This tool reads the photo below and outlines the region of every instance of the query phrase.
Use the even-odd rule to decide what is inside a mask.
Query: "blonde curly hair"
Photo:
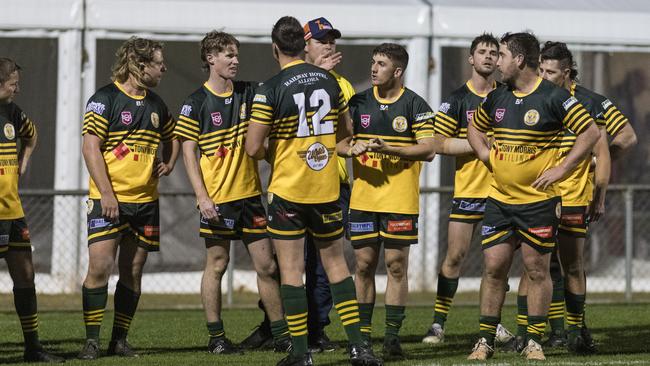
[[[163,43],[134,36],[130,38],[121,45],[115,54],[116,58],[112,68],[112,75],[111,79],[120,83],[126,82],[131,74],[134,78],[137,85],[144,88],[146,87],[142,81],[144,76],[144,64],[148,63],[153,61],[155,51],[163,49]]]

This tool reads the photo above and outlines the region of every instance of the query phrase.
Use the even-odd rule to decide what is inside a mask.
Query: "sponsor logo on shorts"
[[[343,215],[342,216],[342,211],[338,211],[338,212],[326,214],[322,214],[322,220],[324,224],[335,222],[338,222],[342,221]]]
[[[540,227],[530,228],[527,230],[531,233],[539,237],[544,238],[551,238],[553,235],[553,227],[551,226],[543,226],[545,227]]]
[[[335,149],[333,148],[328,148],[324,145],[319,142],[315,142],[305,151],[299,151],[298,154],[301,159],[306,162],[311,169],[315,171],[319,171],[325,168],[330,160],[330,158],[333,154]]]
[[[411,220],[389,220],[387,223],[387,231],[390,232],[397,232],[412,231],[413,229],[413,221]]]
[[[369,114],[363,114],[361,115],[360,116],[361,126],[364,128],[366,128],[370,126],[371,119],[371,115]]]
[[[496,232],[496,227],[494,226],[483,225],[481,228],[481,235],[483,236],[487,236],[492,234]]]
[[[495,112],[495,122],[498,123],[502,121],[505,115],[506,111],[506,109],[504,108],[497,108]]]
[[[235,225],[235,220],[233,219],[223,218],[224,225],[229,229],[234,229]]]
[[[404,132],[407,130],[408,126],[407,119],[402,116],[398,116],[393,119],[392,124],[393,129],[397,132]]]
[[[351,222],[350,225],[350,231],[353,232],[373,232],[374,230],[374,223],[372,222]]]
[[[473,202],[469,201],[461,200],[459,204],[459,209],[466,211],[479,212],[484,212],[485,210],[485,202]]]
[[[257,228],[261,227],[265,227],[267,223],[266,217],[262,216],[254,216],[252,222],[253,220],[253,227]]]
[[[159,236],[160,233],[159,226],[146,225],[145,227],[144,225],[144,236],[149,237],[155,236]]]
[[[529,126],[533,126],[537,124],[539,122],[540,116],[538,111],[534,109],[532,109],[527,111],[524,117],[524,123]]]
[[[110,222],[106,220],[103,218],[99,218],[97,219],[91,219],[88,224],[89,228],[90,229],[94,229],[106,227],[110,225]]]
[[[579,101],[573,96],[570,97],[570,98],[563,102],[563,107],[567,112],[571,106],[572,106]]]
[[[23,228],[21,231],[21,236],[22,240],[27,241],[31,240],[30,239],[30,233],[28,228]]]
[[[97,102],[92,102],[92,101],[88,103],[86,108],[86,112],[91,112],[91,111],[100,115],[104,114],[105,109],[105,105],[103,103]]]
[[[192,111],[192,106],[190,105],[183,105],[181,109],[181,110],[180,114],[184,116],[189,117]]]
[[[450,107],[450,103],[444,102],[439,107],[439,111],[444,113],[448,113]]]
[[[121,114],[121,123],[125,125],[130,125],[133,121],[132,115],[130,111],[122,111]]]
[[[0,246],[4,246],[8,245],[9,239],[9,235],[0,235]]]
[[[211,115],[212,124],[217,127],[222,125],[223,121],[222,117],[220,112],[212,112]]]
[[[584,215],[582,214],[564,214],[562,215],[561,216],[561,220],[563,224],[572,225],[580,225],[584,224]]]
[[[92,199],[88,199],[87,202],[87,214],[90,215],[94,207],[94,201]]]

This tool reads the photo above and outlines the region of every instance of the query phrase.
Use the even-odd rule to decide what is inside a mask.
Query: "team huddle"
[[[313,365],[312,354],[336,348],[323,331],[333,307],[348,337],[347,351],[351,365],[381,365],[386,361],[405,357],[398,333],[407,314],[409,248],[418,242],[419,181],[422,164],[440,154],[457,157],[447,253],[439,272],[433,322],[422,341],[431,344],[444,343],[445,326],[459,282],[461,267],[479,222],[484,264],[480,296],[479,337],[468,359],[485,360],[493,356],[496,345],[532,360],[545,360],[543,348],[564,346],[574,354],[597,352],[584,317],[586,286],[583,253],[587,228],[602,215],[612,162],[637,142],[631,124],[610,100],[577,84],[577,73],[571,52],[563,42],[546,42],[542,47],[531,33],[507,33],[499,40],[486,33],[474,38],[470,48],[471,79],[448,96],[434,113],[425,100],[402,84],[409,57],[403,46],[387,42],[374,48],[371,60],[371,88],[357,93],[348,81],[333,70],[342,58],[335,45],[342,33],[323,17],[301,24],[294,17],[282,17],[272,26],[272,53],[282,71],[262,83],[237,81],[240,42],[229,33],[212,31],[201,40],[201,60],[209,79],[187,97],[174,116],[162,99],[149,89],[157,86],[166,70],[162,43],[132,36],[117,51],[110,84],[99,89],[88,101],[83,121],[83,156],[90,175],[87,210],[89,268],[81,290],[86,339],[78,358],[91,360],[100,357],[100,330],[108,297],[108,281],[117,258],[119,276],[114,295],[115,312],[107,355],[137,357],[126,338],[140,298],[143,268],[149,253],[160,250],[158,180],[172,172],[180,152],[195,196],[207,255],[201,286],[210,354],[228,354],[263,348],[286,354],[277,365]],[[36,144],[36,126],[12,100],[18,91],[19,66],[11,59],[0,58],[0,163],[0,256],[6,259],[14,285],[14,299],[25,337],[25,362],[63,362],[39,343],[37,309],[29,233],[18,194],[18,177],[24,172]],[[229,261],[229,251],[232,240],[242,240],[254,264],[264,322],[238,346],[228,339],[221,312],[221,281]],[[375,301],[375,275],[382,248],[387,275],[382,359],[372,351],[372,318]],[[524,268],[518,290],[516,336],[500,325],[510,266],[519,249]],[[271,173],[264,205],[258,166],[260,159],[270,163]],[[356,259],[354,279],[344,258],[344,236],[350,239]],[[346,159],[351,159],[352,173],[348,172]],[[498,68],[502,81],[494,80]]]

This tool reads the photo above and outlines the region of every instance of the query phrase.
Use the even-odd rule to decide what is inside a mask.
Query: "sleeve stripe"
[[[436,124],[434,129],[436,133],[440,134],[446,137],[453,137],[456,133],[456,131],[448,129],[449,128],[440,124]]]
[[[182,120],[179,120],[176,125],[176,129],[177,128],[181,126],[189,130],[199,132],[200,130],[198,125],[196,125],[190,124]]]
[[[189,123],[194,124],[198,126],[199,124],[199,122],[195,120],[190,118],[183,115],[179,115],[179,121],[182,120]]]
[[[349,107],[346,103],[344,108],[340,110],[338,114],[341,115],[347,112],[348,110],[349,112]]]
[[[567,113],[562,121],[564,125],[568,125],[571,121],[575,119],[575,114],[579,114],[583,112],[586,113],[583,106],[579,103],[575,103],[567,112]]]
[[[174,135],[198,142],[198,139],[194,136],[190,134],[188,134],[184,132],[179,129],[175,129],[174,131]]]
[[[490,124],[490,119],[486,112],[483,110],[481,106],[479,106],[479,107],[476,114],[475,112],[475,117],[473,120],[473,124],[478,130],[482,132],[487,132],[485,131],[489,130]]]
[[[454,118],[440,111],[438,111],[435,116],[436,119],[440,118],[441,119],[445,120],[455,125],[459,124],[458,123],[458,121]]]
[[[259,103],[255,103],[252,108],[257,108],[270,111],[272,114],[273,110],[272,106],[270,106],[263,104]]]
[[[449,130],[453,131],[457,129],[458,125],[457,123],[451,123],[448,121],[436,117],[435,122],[436,125],[443,125],[449,129]]]
[[[627,123],[627,119],[622,119],[619,123],[615,123],[607,126],[606,128],[607,132],[610,136],[613,136],[617,134]]]
[[[581,116],[579,120],[574,122],[572,127],[568,127],[572,130],[577,134],[579,134],[589,127],[590,124],[593,120],[590,115],[585,113],[585,114]]]

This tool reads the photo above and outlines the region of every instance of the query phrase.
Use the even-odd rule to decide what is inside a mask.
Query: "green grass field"
[[[202,311],[198,309],[176,310],[147,309],[143,309],[135,316],[129,340],[141,355],[138,359],[125,360],[113,357],[102,357],[99,361],[85,362],[72,359],[81,347],[84,334],[81,311],[45,311],[40,314],[40,326],[41,338],[49,349],[70,359],[67,364],[118,365],[274,365],[283,355],[266,351],[249,352],[241,356],[208,355],[205,351],[207,339]],[[587,318],[599,347],[599,355],[584,357],[569,356],[564,350],[547,350],[548,365],[650,365],[650,307],[645,304],[624,305],[616,304],[589,305]],[[456,365],[471,364],[464,359],[469,353],[477,334],[477,306],[455,306],[447,323],[446,343],[436,347],[419,343],[431,320],[431,307],[408,307],[407,316],[401,333],[404,348],[408,357],[403,361],[387,363],[391,365]],[[22,362],[22,337],[18,320],[14,311],[0,311],[0,364]],[[241,341],[261,319],[261,313],[255,309],[224,310],[223,316],[228,337],[237,342]],[[339,343],[341,349],[330,353],[314,355],[316,365],[347,365],[347,357],[343,350],[345,336],[336,316],[332,314],[332,324],[326,329],[331,338]],[[375,352],[380,352],[383,327],[384,312],[382,307],[377,307],[374,318]],[[518,354],[497,353],[488,364],[509,365],[527,364]],[[112,312],[106,312],[101,345],[104,350],[107,345],[112,321]],[[514,307],[508,305],[503,312],[503,322],[509,329],[514,330]]]

